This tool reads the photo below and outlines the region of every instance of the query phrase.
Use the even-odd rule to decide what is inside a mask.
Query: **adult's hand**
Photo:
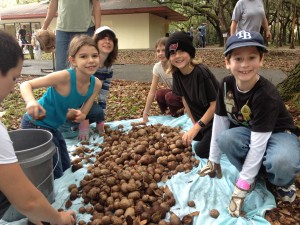
[[[272,39],[272,35],[269,29],[268,31],[267,29],[266,33],[266,37],[268,41],[271,41]]]

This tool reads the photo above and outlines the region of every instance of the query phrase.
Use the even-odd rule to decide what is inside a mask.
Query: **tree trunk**
[[[287,78],[277,85],[277,88],[281,96],[285,101],[289,100],[293,98],[297,98],[299,103],[300,101],[300,60],[298,63],[293,70],[292,70]]]
[[[281,0],[277,1],[276,7],[276,11],[275,28],[275,33],[274,40],[275,48],[278,48],[279,47],[280,33],[280,20],[281,20],[280,16],[281,4]]]
[[[292,4],[293,10],[292,18],[291,33],[290,48],[291,49],[295,49],[295,34],[294,30],[295,30],[296,17],[297,9],[296,0],[294,0],[294,4]]]

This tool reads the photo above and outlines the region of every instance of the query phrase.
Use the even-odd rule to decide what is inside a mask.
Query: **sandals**
[[[217,178],[221,179],[222,177],[222,172],[220,164],[214,163],[209,160],[208,159],[207,164],[197,173],[202,177],[208,175],[212,178],[215,178],[213,177],[217,176]]]

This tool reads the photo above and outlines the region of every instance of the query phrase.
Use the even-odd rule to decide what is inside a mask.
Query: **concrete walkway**
[[[117,64],[113,66],[114,68],[114,75],[113,79],[119,79],[132,81],[147,82],[151,82],[152,78],[152,71],[153,65],[147,65],[127,64],[123,65]],[[25,60],[22,72],[23,75],[32,75],[41,76],[46,75],[50,72],[52,72],[53,64],[51,60]],[[286,78],[287,76],[283,71],[275,69],[262,69],[259,73],[269,80],[275,85],[276,85]],[[229,71],[224,68],[210,68],[215,75],[218,80],[221,80],[225,76],[229,75]]]

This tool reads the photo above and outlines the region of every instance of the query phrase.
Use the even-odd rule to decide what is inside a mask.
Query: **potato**
[[[216,209],[212,209],[210,212],[210,216],[213,218],[218,218],[219,214],[220,214],[218,210]]]

